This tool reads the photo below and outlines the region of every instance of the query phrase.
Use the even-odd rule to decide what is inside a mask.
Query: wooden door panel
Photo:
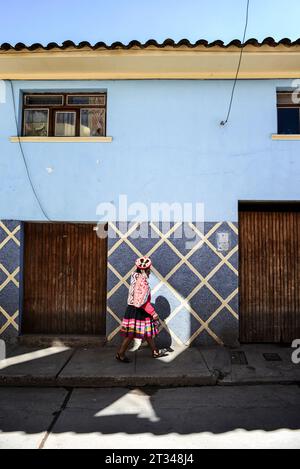
[[[25,225],[24,275],[24,293],[22,331],[26,333],[33,333],[42,331],[46,331],[50,334],[57,330],[62,330],[63,312],[62,298],[64,269],[62,236],[60,232],[61,226],[56,226],[55,231],[50,224],[35,223]]]
[[[300,214],[298,210],[267,210],[261,209],[241,210],[239,215],[240,219],[239,227],[240,239],[239,251],[240,265],[240,288],[239,293],[240,303],[239,307],[240,313],[240,341],[245,342],[284,342],[288,343],[300,336],[299,317],[300,319],[299,284]]]
[[[25,223],[24,279],[24,291],[22,333],[72,334],[105,334],[106,298],[106,280],[107,246],[106,239],[98,238],[91,224],[55,223]]]

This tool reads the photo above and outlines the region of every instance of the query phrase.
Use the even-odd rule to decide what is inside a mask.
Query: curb
[[[218,386],[228,387],[233,386],[243,386],[274,385],[291,385],[300,386],[300,381],[298,380],[284,379],[276,379],[272,380],[256,380],[234,381],[226,381],[218,380],[217,383]]]
[[[215,386],[225,387],[234,386],[247,386],[270,385],[296,385],[300,386],[300,380],[294,381],[290,379],[258,380],[232,381],[225,381],[214,376],[208,377],[187,376],[175,377],[127,377],[113,377],[109,376],[105,377],[66,377],[58,378],[54,377],[14,376],[7,376],[5,377],[0,377],[0,387],[37,387],[82,388],[134,387],[157,387],[161,388]]]
[[[20,376],[16,377],[13,376],[9,377],[0,377],[0,387],[61,387],[74,388],[78,387],[95,388],[120,387],[145,387],[150,386],[163,388],[164,387],[186,387],[209,386],[217,386],[217,380],[212,377],[179,377],[181,379],[169,377],[128,377],[124,378],[108,377],[90,377],[82,378],[74,377],[52,378],[25,376]]]

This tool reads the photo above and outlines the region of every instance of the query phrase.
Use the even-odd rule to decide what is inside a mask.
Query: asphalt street
[[[105,448],[109,449],[170,448],[192,449],[197,448],[300,448],[300,387],[296,385],[258,385],[256,386],[230,386],[171,388],[167,389],[151,388],[130,389],[124,388],[76,388],[72,389],[58,388],[0,388],[0,448],[50,448],[54,449],[69,448]]]

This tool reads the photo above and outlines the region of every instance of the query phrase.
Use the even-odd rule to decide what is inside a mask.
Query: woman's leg
[[[121,358],[124,358],[124,356],[127,350],[132,339],[131,337],[126,337],[123,341],[117,353],[118,353]]]
[[[152,353],[156,352],[157,351],[157,347],[156,347],[154,339],[151,337],[146,337],[146,340],[151,349]]]
[[[152,356],[155,358],[158,358],[163,357],[168,355],[166,349],[161,349],[163,350],[158,349],[155,343],[155,341],[153,337],[147,337],[146,340],[148,343],[150,347],[152,352]]]

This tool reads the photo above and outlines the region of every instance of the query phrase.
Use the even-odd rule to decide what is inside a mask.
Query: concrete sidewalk
[[[158,359],[153,359],[148,348],[143,347],[137,351],[128,353],[132,363],[126,364],[118,362],[115,358],[115,348],[108,346],[104,346],[85,348],[72,348],[61,346],[36,348],[21,346],[8,347],[7,359],[0,361],[0,386],[94,387],[147,386],[172,387],[187,386],[239,385],[254,384],[300,384],[300,365],[293,364],[291,358],[293,348],[270,345],[244,345],[234,349],[218,346],[182,348],[176,348],[165,357]],[[276,361],[266,361],[267,357]]]

